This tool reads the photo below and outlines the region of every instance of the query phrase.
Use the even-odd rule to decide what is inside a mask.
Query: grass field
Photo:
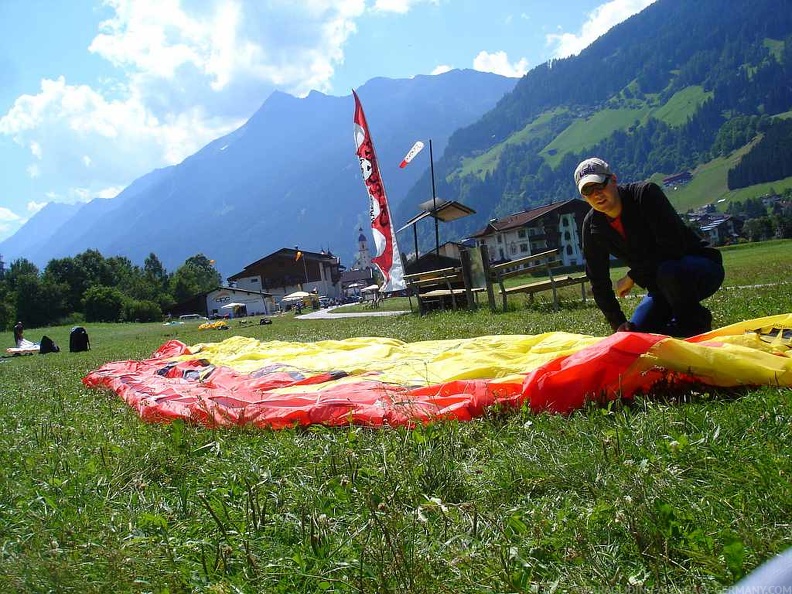
[[[727,208],[730,202],[741,202],[748,198],[762,197],[774,193],[779,193],[792,187],[792,177],[755,185],[737,190],[729,190],[727,182],[728,170],[739,162],[740,158],[749,151],[750,146],[742,148],[725,158],[717,158],[698,167],[692,172],[694,176],[692,181],[675,189],[666,189],[666,194],[678,212],[682,212],[708,204],[715,203],[719,211],[724,212]],[[662,185],[663,174],[653,176],[652,181]]]
[[[560,330],[604,336],[608,329],[590,299],[585,306],[572,293],[555,313],[545,299],[496,315],[487,311],[333,320],[298,320],[286,314],[267,326],[232,324],[229,331],[199,331],[196,324],[90,324],[92,351],[2,359],[0,373],[0,589],[11,592],[718,592],[764,561],[792,545],[792,458],[792,389],[775,387],[738,390],[701,389],[682,393],[657,392],[628,405],[591,406],[568,417],[498,410],[470,423],[440,423],[414,429],[315,428],[280,431],[209,430],[180,423],[146,425],[114,395],[85,389],[80,378],[108,360],[147,358],[161,343],[174,338],[193,345],[241,334],[265,340],[309,341],[367,335],[412,341],[503,333],[535,333]],[[728,285],[709,300],[716,326],[792,310],[792,269],[792,241],[745,245],[724,251]],[[68,327],[27,330],[28,339],[47,334],[63,347],[68,344]],[[628,312],[638,299],[626,299]],[[8,331],[0,341],[13,344]]]
[[[554,116],[561,114],[564,110],[556,109],[542,114],[522,129],[511,135],[508,139],[480,155],[474,158],[465,158],[459,175],[477,175],[483,179],[487,174],[495,170],[504,148],[510,145],[524,143],[534,135],[540,135],[549,125]]]
[[[691,86],[673,95],[665,104],[655,107],[651,97],[642,102],[635,100],[632,107],[620,107],[600,110],[588,118],[577,118],[539,153],[552,168],[557,167],[565,154],[571,152],[578,153],[611,135],[615,130],[627,130],[637,122],[644,122],[649,115],[663,121],[671,126],[682,126],[699,106],[712,95],[698,86]],[[731,202],[741,202],[748,198],[754,198],[781,192],[792,187],[792,177],[755,185],[736,190],[729,190],[727,182],[728,173],[754,145],[750,144],[725,157],[719,157],[700,165],[693,172],[692,182],[667,191],[668,197],[679,212],[714,203],[722,213]],[[502,152],[507,145],[523,143],[530,137],[541,133],[547,126],[552,117],[561,113],[557,110],[543,114],[501,143],[473,159],[466,159],[458,175],[476,175],[482,178],[496,169]],[[678,172],[657,172],[650,180],[661,185],[664,177]],[[776,116],[782,118],[792,117],[789,112]],[[777,44],[770,43],[768,47],[777,49]],[[620,180],[625,182],[638,180]]]
[[[540,152],[550,166],[556,168],[561,161],[564,154],[568,152],[578,152],[610,136],[614,131],[627,129],[637,121],[643,120],[651,111],[649,106],[638,108],[627,108],[607,109],[599,111],[587,119],[577,119]]]
[[[701,86],[693,85],[682,90],[676,93],[663,105],[658,108],[652,113],[653,117],[665,122],[670,126],[675,127],[684,125],[691,116],[697,111],[701,104],[713,96],[713,93],[705,91]]]

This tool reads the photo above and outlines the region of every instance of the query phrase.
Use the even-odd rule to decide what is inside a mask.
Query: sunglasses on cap
[[[605,180],[600,183],[591,183],[584,186],[580,191],[582,196],[587,197],[604,190],[610,182],[610,176],[606,176]]]

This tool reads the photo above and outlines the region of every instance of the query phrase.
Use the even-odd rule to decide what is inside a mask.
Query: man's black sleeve
[[[586,263],[586,273],[591,284],[592,294],[597,305],[614,331],[627,320],[616,298],[610,277],[609,259],[610,255],[606,247],[594,238],[589,225],[584,225],[583,232],[583,250]]]
[[[654,283],[657,267],[660,260],[679,259],[686,254],[688,243],[684,223],[660,187],[653,183],[646,183],[642,188],[637,197],[642,219],[651,231],[652,238],[647,237],[643,240],[654,241],[656,246],[651,252],[651,257],[647,254],[641,259],[634,259],[631,263],[631,269],[628,273],[631,278],[642,286],[646,287]]]

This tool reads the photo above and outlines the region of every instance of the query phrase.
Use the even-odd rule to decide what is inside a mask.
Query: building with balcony
[[[584,261],[581,244],[583,218],[591,208],[587,203],[579,199],[573,199],[565,201],[553,203],[513,214],[503,218],[490,220],[486,227],[470,236],[478,245],[487,244],[491,262],[502,262],[542,252],[551,249],[557,249],[564,266],[582,265]]]

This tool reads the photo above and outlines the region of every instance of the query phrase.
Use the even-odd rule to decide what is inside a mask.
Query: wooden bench
[[[465,293],[463,274],[461,267],[450,267],[404,275],[405,284],[416,297],[421,315],[432,309],[445,309],[449,301],[453,309],[457,309],[457,298],[461,298]]]
[[[552,291],[554,308],[558,310],[558,295],[557,290],[562,287],[580,284],[581,288],[581,295],[584,303],[586,299],[585,285],[588,279],[584,273],[558,276],[553,275],[553,269],[562,266],[557,249],[552,249],[537,254],[497,264],[490,264],[488,268],[488,276],[491,283],[499,285],[502,301],[503,311],[507,310],[508,302],[508,296],[520,293],[527,294],[532,302],[535,294],[548,290]],[[539,271],[545,271],[549,278],[506,288],[504,281],[509,278],[531,274]],[[494,308],[494,304],[491,300],[490,306]]]
[[[461,250],[461,266],[451,267],[404,275],[406,285],[416,297],[420,313],[423,314],[432,309],[445,309],[450,307],[455,310],[464,305],[470,310],[475,309],[478,294],[484,291],[491,292],[482,275],[476,273],[477,268],[475,262],[477,255],[480,269],[481,253],[477,249],[471,254],[472,250]]]
[[[382,297],[378,291],[372,291],[364,294],[363,299],[361,303],[362,307],[366,308],[375,309],[379,307],[381,303]]]

